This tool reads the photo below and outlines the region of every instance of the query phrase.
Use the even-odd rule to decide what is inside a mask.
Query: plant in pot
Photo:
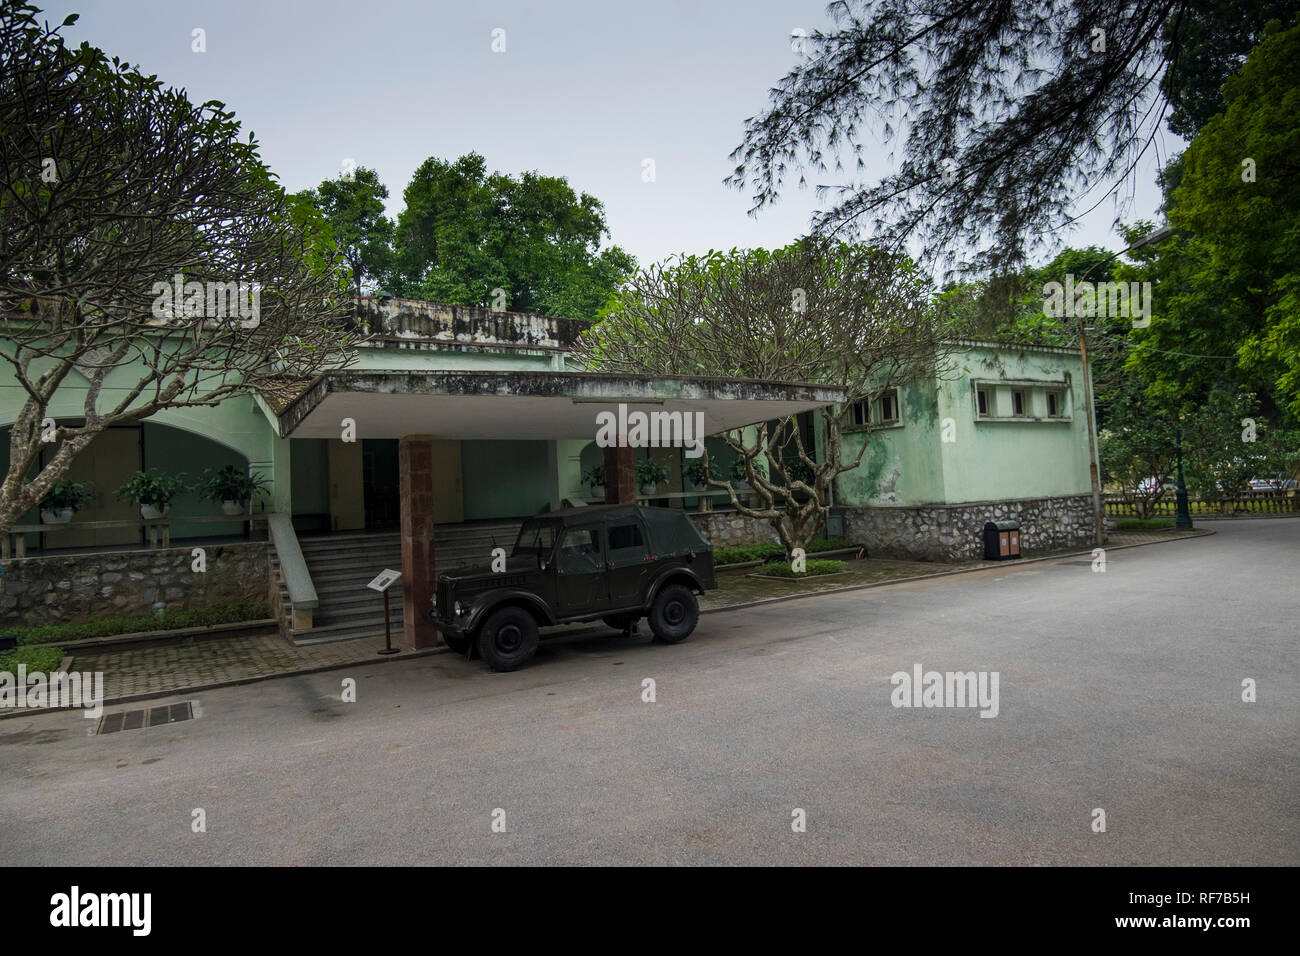
[[[118,489],[117,493],[120,498],[136,502],[140,507],[141,517],[147,520],[162,518],[169,512],[172,499],[185,490],[185,474],[168,474],[155,470],[138,472]]]
[[[605,474],[603,465],[597,465],[583,472],[580,479],[581,483],[589,488],[592,497],[603,498],[605,494]]]
[[[747,477],[744,457],[736,457],[731,463],[729,471],[729,476],[734,487],[738,490],[748,490]]]
[[[648,497],[654,494],[657,485],[667,479],[670,473],[669,468],[665,465],[647,458],[636,462],[635,469],[635,474],[642,496]]]
[[[708,489],[707,478],[718,479],[717,469],[712,460],[702,456],[698,458],[688,460],[683,469],[683,474],[691,483],[694,491],[704,491]]]
[[[266,491],[266,480],[259,474],[251,475],[234,465],[228,465],[215,472],[210,469],[206,470],[199,486],[202,499],[220,502],[224,515],[235,516],[244,514],[246,507],[251,508],[251,502],[255,495]]]
[[[65,524],[71,520],[74,513],[92,499],[93,495],[86,484],[63,479],[56,483],[51,490],[40,502],[40,513],[42,522],[46,524]]]

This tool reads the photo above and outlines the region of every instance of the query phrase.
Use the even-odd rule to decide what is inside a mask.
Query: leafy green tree
[[[1176,234],[1163,243],[1145,273],[1156,291],[1152,326],[1136,332],[1131,367],[1153,383],[1153,392],[1183,402],[1202,400],[1212,389],[1244,387],[1260,396],[1262,414],[1268,419],[1294,421],[1300,411],[1300,197],[1300,70],[1300,25],[1268,34],[1224,88],[1227,110],[1209,120],[1183,155],[1178,183],[1171,196],[1169,218]]]
[[[394,225],[384,214],[384,202],[390,194],[373,169],[359,167],[352,171],[343,173],[336,179],[323,181],[317,189],[303,191],[295,196],[295,200],[304,200],[316,208],[330,225],[335,240],[351,271],[354,293],[360,297],[367,285],[372,287],[386,274],[391,265]]]
[[[472,152],[452,162],[430,157],[417,169],[404,193],[405,207],[397,222],[394,271],[389,285],[399,294],[451,303],[593,318],[635,266],[634,259],[617,246],[599,248],[608,231],[601,203],[589,194],[576,194],[565,179],[527,172],[518,177],[488,172],[483,157]]]

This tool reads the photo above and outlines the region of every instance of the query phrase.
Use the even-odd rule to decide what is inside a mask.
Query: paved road
[[[60,713],[0,722],[0,864],[464,863],[1300,864],[1300,658],[1297,645],[1300,520],[1215,522],[1215,536],[1109,553],[1105,574],[1073,559],[706,615],[692,640],[672,648],[614,636],[545,647],[535,666],[504,676],[449,654],[208,692],[199,697],[201,716],[188,723],[93,737],[77,714]],[[927,670],[999,672],[999,715],[985,720],[973,709],[892,707],[890,675],[919,663]],[[341,679],[356,678],[357,703],[340,702]],[[1258,682],[1258,702],[1241,701],[1243,678]],[[192,809],[206,811],[206,833],[191,832]],[[793,809],[806,811],[807,832],[792,832]],[[642,702],[644,678],[655,680],[656,703]],[[1105,809],[1106,833],[1093,833],[1094,808]],[[505,833],[491,831],[496,808],[504,811]]]

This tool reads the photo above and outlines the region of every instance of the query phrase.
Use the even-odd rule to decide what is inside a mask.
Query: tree
[[[592,318],[636,264],[620,247],[598,248],[607,231],[602,204],[589,194],[576,195],[565,179],[527,172],[518,177],[488,172],[483,157],[472,152],[451,163],[431,157],[417,169],[404,193],[406,207],[398,218],[392,286],[398,293],[451,303]]]
[[[788,549],[805,546],[820,526],[834,477],[859,465],[868,445],[866,440],[848,462],[842,459],[841,427],[852,422],[852,405],[929,371],[943,354],[942,330],[929,303],[928,285],[911,260],[868,247],[804,240],[774,251],[756,250],[688,256],[638,271],[575,348],[575,355],[589,367],[634,374],[737,377],[832,385],[845,388],[846,404],[817,410],[826,440],[820,462],[789,417],[726,433],[721,437],[742,463],[746,480],[761,502],[757,507],[743,504],[730,482],[709,477],[709,485],[730,490],[731,505],[742,514],[770,522]]]
[[[1182,157],[1177,183],[1169,199],[1169,220],[1176,234],[1161,244],[1144,277],[1154,286],[1155,304],[1152,326],[1137,333],[1132,368],[1153,382],[1154,390],[1182,403],[1202,400],[1213,389],[1234,389],[1239,385],[1259,395],[1265,417],[1278,421],[1300,417],[1300,189],[1300,123],[1300,82],[1294,66],[1300,56],[1300,27],[1269,33],[1223,90],[1227,108],[1205,125]]]
[[[323,181],[317,189],[303,191],[293,197],[311,203],[330,225],[343,257],[351,270],[354,293],[360,297],[366,284],[375,285],[391,268],[394,225],[384,214],[384,201],[388,196],[388,190],[379,179],[376,170],[359,167],[332,180]]]
[[[92,440],[109,426],[138,421],[167,408],[216,404],[231,395],[255,391],[283,398],[308,378],[343,361],[350,344],[344,321],[352,314],[341,275],[320,251],[309,215],[292,205],[261,162],[253,138],[241,142],[239,125],[219,102],[193,106],[184,94],[85,44],[74,51],[25,3],[0,0],[0,165],[0,356],[27,397],[9,432],[10,462],[0,490],[0,534],[42,499]],[[80,395],[80,423],[57,422],[47,415],[57,396]],[[42,465],[42,448],[54,450]]]
[[[835,200],[813,219],[817,233],[851,235],[875,228],[877,242],[898,242],[917,235],[927,259],[1002,274],[1025,262],[1029,250],[1048,244],[1070,220],[1081,198],[1099,203],[1129,177],[1152,141],[1166,106],[1160,89],[1191,113],[1200,96],[1183,90],[1221,82],[1240,44],[1232,39],[1221,61],[1181,56],[1187,36],[1198,44],[1220,19],[1207,0],[1028,0],[1012,3],[942,0],[920,5],[907,0],[840,0],[829,8],[838,28],[807,37],[807,57],[777,83],[766,110],[748,119],[729,184],[753,190],[754,212],[776,201],[790,176],[843,168],[845,159],[864,167],[864,149],[878,150],[881,141],[902,147],[897,169],[877,182],[818,188]],[[1274,12],[1275,4],[1238,0],[1223,17],[1257,18],[1233,32],[1249,39]]]

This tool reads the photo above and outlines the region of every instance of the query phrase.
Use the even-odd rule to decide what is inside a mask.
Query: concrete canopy
[[[437,370],[386,372],[344,370],[325,374],[275,416],[280,437],[309,438],[338,438],[343,418],[354,419],[358,437],[395,439],[423,433],[445,439],[594,439],[597,431],[596,415],[603,410],[615,411],[620,403],[643,411],[703,412],[706,435],[795,414],[845,400],[843,390],[833,386],[731,379],[635,376],[593,373],[515,371],[475,372]]]

